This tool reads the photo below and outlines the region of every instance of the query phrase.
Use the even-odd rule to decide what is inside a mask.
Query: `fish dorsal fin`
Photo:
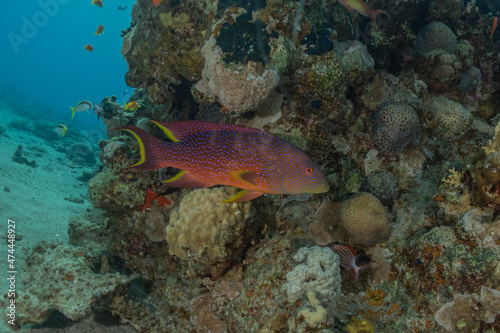
[[[243,170],[236,170],[228,173],[234,178],[238,180],[243,181],[251,185],[256,186],[260,188],[267,188],[268,184],[266,178],[261,175],[251,171]]]
[[[196,188],[209,187],[215,185],[213,184],[208,184],[194,178],[188,173],[184,170],[182,170],[179,172],[173,177],[167,180],[162,181],[167,185],[175,187],[192,188]]]
[[[162,130],[169,139],[175,142],[179,142],[186,137],[197,133],[219,131],[233,131],[242,132],[261,133],[262,131],[252,128],[242,127],[244,126],[233,125],[193,120],[187,121],[161,122],[150,120]]]
[[[245,190],[241,190],[236,194],[228,199],[221,202],[227,203],[234,202],[239,202],[251,200],[258,197],[262,195],[264,193],[257,191]]]

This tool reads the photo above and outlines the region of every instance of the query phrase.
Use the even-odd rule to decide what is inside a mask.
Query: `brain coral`
[[[381,104],[372,116],[373,126],[373,130],[372,137],[377,148],[380,152],[388,154],[397,154],[405,148],[417,144],[420,140],[421,136],[420,123],[416,111],[410,106],[406,104],[389,102]]]
[[[459,103],[448,99],[442,96],[430,98],[425,102],[424,113],[426,123],[432,130],[435,135],[441,139],[446,141],[459,139],[465,133],[472,122],[473,118],[469,110],[468,110]]]
[[[450,28],[447,27],[444,23],[440,22],[432,22],[424,27],[419,33],[414,43],[415,48],[419,54],[424,55],[438,49],[442,49],[450,53],[454,53],[456,49],[457,44],[457,40],[455,35]]]
[[[393,202],[398,199],[399,195],[400,189],[398,185],[398,179],[393,174],[379,172],[375,172],[370,174],[364,179],[361,187],[361,191],[370,193],[374,195],[386,206],[392,206]]]
[[[389,229],[387,213],[379,199],[373,195],[368,193],[360,192],[347,200],[343,203],[340,214],[341,221],[349,236],[353,242],[369,246],[377,243],[381,241],[386,240],[389,234]]]
[[[166,237],[170,254],[175,255],[184,261],[188,261],[191,273],[204,272],[207,267],[229,260],[238,254],[237,250],[243,239],[243,234],[245,230],[246,222],[251,217],[251,205],[250,201],[234,203],[223,203],[222,201],[235,194],[238,189],[227,187],[207,188],[193,190],[182,198],[178,209],[173,211],[170,216],[170,222],[166,230]]]
[[[319,301],[324,305],[334,304],[342,295],[340,289],[341,281],[339,263],[340,265],[339,256],[327,247],[322,247],[314,246],[309,248],[303,246],[292,258],[299,263],[294,269],[287,274],[287,282],[285,285],[288,301],[293,303],[301,298],[309,291],[314,291]]]

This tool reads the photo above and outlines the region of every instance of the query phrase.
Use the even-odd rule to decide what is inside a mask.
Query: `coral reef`
[[[360,189],[363,192],[371,193],[379,199],[383,205],[387,206],[391,206],[399,197],[400,187],[399,189],[397,177],[393,175],[388,173],[375,172],[371,173],[364,179]]]
[[[246,253],[246,258],[243,262],[244,266],[237,269],[232,275],[241,278],[243,285],[240,296],[224,306],[227,319],[227,331],[255,332],[261,331],[281,331],[287,329],[287,319],[295,312],[295,308],[290,306],[287,302],[287,293],[282,290],[287,274],[295,264],[291,256],[295,251],[293,247],[294,238],[291,234],[280,237],[265,238]]]
[[[31,167],[38,167],[38,165],[35,160],[29,161],[26,156],[26,154],[23,149],[23,146],[19,144],[16,150],[13,155],[12,159],[15,163],[24,164],[25,164]]]
[[[320,301],[318,300],[314,291],[308,291],[306,294],[311,307],[304,307],[299,310],[297,314],[298,317],[304,317],[304,323],[299,325],[299,327],[293,327],[297,324],[293,323],[290,328],[292,331],[299,332],[307,332],[308,329],[316,327],[327,320],[327,313],[326,308],[322,306]]]
[[[195,88],[209,98],[216,98],[227,109],[229,113],[237,115],[243,113],[256,110],[278,85],[280,77],[276,69],[263,67],[261,63],[250,61],[245,65],[240,65],[233,68],[223,64],[221,57],[222,50],[216,44],[216,40],[212,36],[205,44],[201,50],[205,60],[205,66],[202,73],[202,80],[197,83]]]
[[[106,169],[95,176],[89,183],[89,191],[91,204],[95,207],[105,209],[113,212],[128,211],[140,206],[144,203],[145,197],[145,189],[147,183],[151,182],[151,178],[147,177],[142,177],[142,182],[133,181],[135,176],[131,173],[127,176],[114,174],[111,169]]]
[[[58,311],[68,318],[75,321],[82,319],[91,313],[93,307],[103,297],[110,297],[128,284],[129,279],[116,273],[99,273],[94,271],[94,264],[100,260],[100,255],[89,253],[83,248],[60,244],[43,243],[34,247],[27,255],[23,278],[25,286],[16,298],[19,317],[16,322],[20,325],[43,323],[53,311]]]
[[[451,29],[441,22],[435,22],[431,23],[427,25],[421,30],[417,36],[416,40],[414,41],[414,45],[418,53],[422,55],[428,55],[429,53],[438,49],[442,49],[451,54],[455,52],[457,45],[457,40],[455,35]]]
[[[460,80],[457,86],[458,89],[463,92],[466,92],[470,90],[480,83],[481,77],[481,73],[480,69],[474,66],[472,66],[472,67],[462,73]]]
[[[425,117],[426,125],[431,129],[433,134],[439,138],[446,141],[457,140],[465,134],[472,122],[472,114],[459,103],[442,96],[435,97],[432,97],[427,100],[423,112]]]
[[[103,216],[71,216],[68,223],[68,231],[69,243],[75,246],[83,246],[94,251],[106,251],[110,236],[110,232],[106,227]],[[96,223],[92,221],[98,221],[103,223]]]
[[[460,219],[457,224],[457,234],[463,239],[473,239],[477,242],[479,246],[496,248],[500,247],[499,241],[500,239],[500,219],[492,221],[492,212],[485,212],[476,208],[472,208],[460,216]]]
[[[347,41],[340,43],[336,43],[334,50],[317,55],[316,54],[303,59],[309,64],[308,68],[301,68],[297,70],[296,74],[299,78],[300,83],[303,87],[299,90],[303,90],[310,86],[314,87],[315,91],[321,98],[328,99],[334,98],[341,99],[348,87],[356,83],[364,82],[372,77],[374,70],[374,61],[372,57],[368,52],[365,46],[358,41]]]
[[[156,200],[155,202],[144,214],[136,213],[137,217],[137,227],[145,230],[144,231],[149,240],[156,242],[166,241],[166,228],[168,224],[167,222],[169,218],[172,208],[178,206],[178,200],[172,196],[161,196],[162,200],[160,201]]]
[[[471,171],[476,183],[476,188],[474,201],[480,205],[489,205],[493,204],[496,205],[500,204],[500,172],[497,171],[500,170],[500,121],[495,128],[495,134],[492,140],[483,148],[485,154],[486,155],[479,159]]]
[[[210,11],[210,3],[193,0],[179,2],[167,2],[162,6],[153,9],[151,2],[139,1],[132,10],[132,19],[136,24],[124,37],[124,44],[122,48],[122,53],[128,64],[129,70],[126,75],[126,83],[132,87],[154,87],[148,91],[151,99],[157,104],[164,104],[168,97],[168,84],[179,85],[183,80],[194,82],[200,79],[203,66],[203,58],[200,52],[203,42],[204,33],[209,27],[209,22],[206,10]]]
[[[231,188],[189,189],[172,188],[160,183],[179,170],[168,168],[155,172],[126,169],[140,156],[136,141],[116,131],[99,143],[101,167],[88,185],[91,203],[105,214],[70,218],[69,239],[89,257],[99,278],[113,276],[115,270],[130,276],[126,282],[118,284],[99,305],[139,332],[469,332],[492,332],[500,330],[498,319],[500,254],[500,176],[500,123],[492,140],[488,143],[498,118],[499,69],[498,30],[490,37],[492,18],[500,8],[489,1],[430,0],[378,1],[368,6],[382,9],[389,15],[379,15],[376,27],[363,15],[349,15],[341,4],[325,1],[239,1],[162,1],[156,6],[147,0],[138,0],[134,6],[130,28],[124,31],[122,52],[129,66],[126,83],[137,88],[129,100],[142,105],[135,111],[125,110],[114,95],[101,101],[103,119],[107,129],[133,124],[149,133],[158,134],[149,119],[167,121],[198,119],[261,128],[297,145],[319,164],[331,186],[329,193],[297,196],[262,196],[248,203],[221,203],[237,190]],[[336,243],[357,247],[356,265],[369,264],[357,282],[341,279],[338,256],[329,248]],[[46,123],[13,121],[23,131],[41,130],[56,149],[73,154],[56,139]],[[21,156],[35,158],[44,152],[27,147]],[[89,306],[98,304],[86,294]]]
[[[294,260],[299,263],[292,271],[287,274],[287,282],[285,286],[288,301],[293,303],[300,299],[306,294],[311,291],[315,292],[315,298],[316,296],[322,305],[335,308],[337,299],[341,297],[340,284],[341,280],[340,275],[340,263],[338,255],[329,248],[316,246],[308,248],[300,248],[298,252],[293,256]]]
[[[494,323],[496,316],[500,314],[500,291],[482,286],[480,295],[475,294],[458,294],[454,295],[454,300],[443,305],[436,314],[435,318],[438,323],[442,327],[448,332],[466,331],[471,332],[475,332],[479,331],[480,321],[488,323]]]
[[[346,327],[346,332],[349,333],[374,333],[375,331],[374,325],[369,321],[367,320],[361,319],[357,317],[352,317],[350,322]]]
[[[378,150],[383,153],[388,154],[397,154],[405,148],[415,145],[420,141],[421,136],[420,123],[416,111],[409,105],[401,103],[384,103],[378,108],[372,116],[373,122],[373,130],[372,137]]]
[[[374,110],[380,105],[388,101],[403,103],[410,105],[417,105],[420,97],[427,93],[427,84],[421,80],[417,78],[415,74],[395,76],[395,75],[384,72],[378,72],[373,77],[373,78],[368,85],[364,85],[359,88],[362,92],[360,99],[370,110]]]
[[[423,264],[423,271],[425,275],[432,279],[442,287],[454,285],[457,293],[464,292],[467,290],[477,290],[481,286],[494,286],[499,282],[499,278],[495,273],[496,268],[500,263],[500,256],[497,248],[483,247],[478,247],[475,242],[469,247],[467,241],[460,241],[452,230],[447,227],[434,228],[419,238],[412,250]],[[469,280],[469,284],[465,283]]]
[[[339,54],[335,51],[331,51],[320,55],[311,57],[311,64],[305,75],[299,75],[303,73],[297,73],[303,86],[313,86],[320,97],[325,98],[331,98],[341,94],[347,89],[346,81],[347,77],[347,70],[341,60],[339,60]]]
[[[346,69],[347,75],[351,84],[360,84],[365,82],[373,75],[374,71],[375,62],[365,46],[359,41],[347,41],[335,44],[338,55]]]
[[[96,160],[96,155],[93,148],[90,144],[81,142],[75,144],[71,146],[66,155],[66,158],[70,160],[73,163],[77,165],[90,165],[95,164]]]
[[[378,198],[369,193],[361,192],[346,200],[343,204],[340,214],[341,222],[351,240],[355,243],[362,244],[368,246],[387,239],[390,230],[388,222],[387,212]]]
[[[124,142],[120,141],[113,140],[109,141],[102,140],[99,144],[102,150],[99,156],[99,160],[109,168],[113,170],[117,170],[122,168],[124,164],[128,163],[129,156],[127,147]]]
[[[169,245],[169,253],[188,263],[189,267],[188,274],[193,275],[208,273],[212,275],[220,274],[216,266],[221,263],[226,265],[236,258],[243,251],[242,244],[247,230],[246,226],[252,215],[251,205],[249,201],[228,204],[221,202],[237,192],[235,188],[222,187],[210,189],[196,189],[183,197],[177,210],[173,211],[170,217],[170,222],[166,230],[166,238]]]

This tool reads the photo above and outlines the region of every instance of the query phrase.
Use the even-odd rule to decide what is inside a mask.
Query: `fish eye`
[[[307,167],[305,171],[306,171],[306,174],[312,174],[313,173],[313,169],[309,167]]]

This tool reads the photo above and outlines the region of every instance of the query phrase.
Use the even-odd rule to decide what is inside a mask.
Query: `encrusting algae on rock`
[[[346,327],[346,332],[349,333],[375,333],[375,329],[373,324],[369,321],[365,319],[361,319],[357,317],[352,317],[350,322]]]

